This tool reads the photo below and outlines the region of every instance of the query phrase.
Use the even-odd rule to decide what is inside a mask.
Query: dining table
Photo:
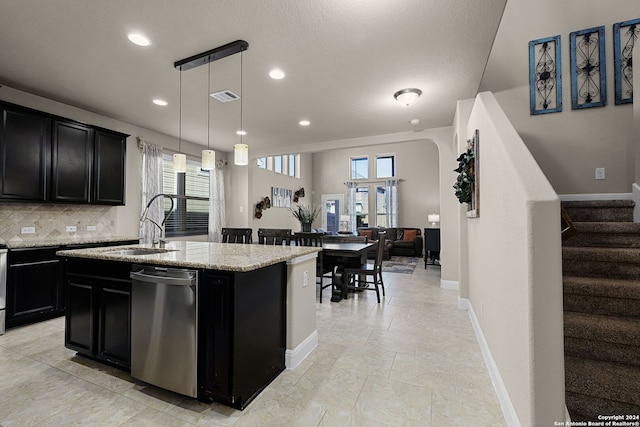
[[[367,253],[370,248],[374,246],[374,243],[336,242],[335,243],[324,241],[322,245],[323,268],[331,268],[332,272],[332,293],[331,302],[338,302],[343,299],[347,299],[348,291],[348,284],[343,272],[345,268],[358,268],[367,263]]]

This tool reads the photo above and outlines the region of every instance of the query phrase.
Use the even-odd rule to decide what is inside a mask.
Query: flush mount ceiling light
[[[139,46],[145,47],[150,45],[151,43],[149,39],[143,35],[138,33],[129,33],[128,36],[129,41]]]
[[[415,102],[421,94],[423,92],[419,89],[415,88],[407,88],[399,91],[394,94],[394,98],[401,103],[408,106]]]
[[[277,80],[283,79],[285,77],[285,73],[282,70],[278,69],[274,69],[269,72],[270,79],[271,78]]]

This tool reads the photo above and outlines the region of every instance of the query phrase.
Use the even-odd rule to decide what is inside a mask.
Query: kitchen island
[[[318,344],[315,324],[315,260],[319,248],[188,242],[170,242],[163,248],[153,248],[148,245],[134,245],[61,251],[57,254],[65,258],[65,287],[67,303],[65,345],[82,355],[132,371],[133,377],[138,343],[148,340],[149,353],[136,364],[154,364],[153,356],[175,353],[171,369],[166,369],[167,375],[182,376],[173,371],[182,371],[189,362],[174,359],[195,352],[196,380],[193,392],[173,390],[205,401],[219,401],[241,410],[286,367],[293,368]],[[141,286],[131,279],[132,273],[143,268],[160,271],[189,269],[198,279],[194,289],[194,350],[180,345],[157,347],[153,337],[171,337],[171,331],[136,334],[136,318],[147,317],[152,327],[173,328],[172,317],[156,318],[158,301],[171,299],[163,295],[149,304],[150,310],[135,302]],[[161,379],[156,385],[170,389]]]

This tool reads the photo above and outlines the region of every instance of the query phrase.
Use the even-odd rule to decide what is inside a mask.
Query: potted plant
[[[305,205],[299,204],[294,207],[289,209],[294,217],[300,222],[302,232],[311,232],[311,225],[320,213],[320,207],[310,208],[312,207]]]

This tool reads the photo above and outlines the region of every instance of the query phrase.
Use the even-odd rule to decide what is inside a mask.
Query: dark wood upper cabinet
[[[0,131],[0,198],[7,200],[26,201],[46,201],[48,197],[48,186],[50,150],[50,119],[31,110],[8,106],[0,105],[1,122]]]
[[[99,204],[120,205],[125,205],[126,141],[126,135],[111,132],[99,129],[95,130],[94,160],[93,203]]]
[[[52,147],[52,172],[51,201],[64,202],[89,203],[90,199],[91,175],[93,153],[93,130],[89,127],[81,124],[55,120],[53,124]]]
[[[0,102],[0,200],[92,204],[125,205],[126,140],[128,135],[88,125],[4,102]]]

